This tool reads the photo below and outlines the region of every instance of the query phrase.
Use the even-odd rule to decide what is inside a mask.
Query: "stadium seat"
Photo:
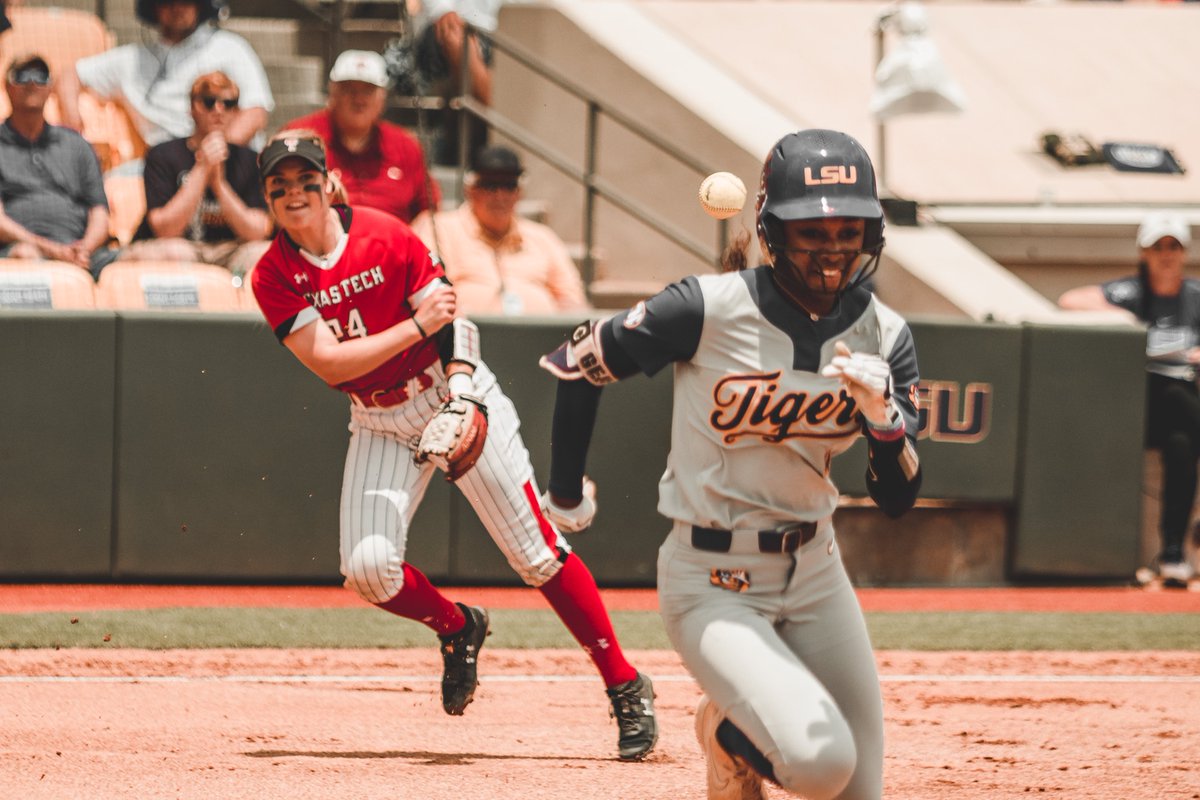
[[[6,72],[9,63],[16,54],[36,53],[46,59],[55,76],[78,59],[102,52],[114,46],[115,38],[99,17],[87,11],[54,7],[40,7],[20,6],[7,11],[13,27],[0,41],[0,64]]]
[[[94,282],[90,274],[80,267],[62,262],[41,260],[0,259],[0,308],[17,310],[40,309],[91,309],[96,307]]]
[[[104,187],[110,209],[110,231],[112,236],[117,239],[121,246],[128,245],[145,214],[145,196],[143,179],[140,174],[118,174],[110,173],[104,177]]]
[[[85,90],[79,96],[79,107],[83,125],[82,135],[95,148],[101,163],[102,171],[107,172],[122,165],[142,158],[147,148],[139,133],[122,105],[112,101],[101,101]]]
[[[244,310],[240,292],[228,270],[214,265],[182,262],[132,261],[118,261],[104,268],[96,285],[96,302],[98,307],[116,310],[153,310],[176,311],[182,310],[235,312]]]
[[[242,276],[239,292],[243,310],[259,315],[261,311],[253,294],[251,286],[251,278],[254,270],[253,266],[249,271]]]

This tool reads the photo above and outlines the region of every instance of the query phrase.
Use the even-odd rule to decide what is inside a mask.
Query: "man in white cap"
[[[428,177],[421,147],[418,141],[401,127],[383,120],[389,82],[384,58],[377,52],[347,49],[337,58],[329,74],[328,103],[327,108],[288,123],[284,128],[312,130],[326,142],[328,171],[341,179],[351,204],[370,206],[390,213],[407,223],[423,210],[437,207],[440,193]]]
[[[1186,535],[1195,505],[1200,454],[1200,391],[1197,387],[1197,367],[1200,363],[1200,280],[1185,277],[1185,264],[1191,237],[1188,220],[1177,214],[1159,212],[1146,215],[1135,236],[1139,254],[1137,274],[1100,284],[1071,289],[1060,297],[1058,305],[1069,310],[1123,309],[1134,320],[1148,325],[1147,366],[1146,447],[1161,450],[1163,469],[1162,510],[1160,521],[1161,548],[1152,569],[1139,571],[1139,581],[1184,589],[1196,577],[1195,569],[1187,555]]]

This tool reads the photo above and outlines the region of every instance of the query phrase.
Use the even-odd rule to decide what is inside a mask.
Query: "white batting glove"
[[[549,491],[544,492],[541,499],[548,519],[561,531],[565,533],[576,533],[587,529],[592,523],[597,511],[597,504],[595,499],[596,489],[595,482],[584,476],[582,490],[583,495],[580,504],[574,508],[566,509],[555,504],[551,498]]]
[[[835,345],[836,355],[821,372],[822,376],[841,380],[870,427],[879,430],[895,430],[899,421],[899,413],[892,399],[892,381],[890,364],[878,355],[851,351],[845,343],[838,341]]]

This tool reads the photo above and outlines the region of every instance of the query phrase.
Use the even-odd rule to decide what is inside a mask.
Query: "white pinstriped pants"
[[[340,560],[346,586],[374,605],[388,601],[402,589],[403,564],[411,521],[436,469],[430,464],[414,465],[412,447],[448,391],[441,369],[436,367],[433,386],[395,407],[367,408],[351,403],[351,434],[345,466],[340,509]],[[541,586],[561,569],[559,550],[570,550],[560,533],[544,517],[528,453],[519,434],[519,420],[512,402],[504,395],[491,371],[480,362],[474,376],[476,394],[484,398],[488,411],[488,432],[482,456],[473,469],[455,482],[515,571],[528,586]]]

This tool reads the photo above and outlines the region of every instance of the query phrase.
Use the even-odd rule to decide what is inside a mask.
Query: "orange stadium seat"
[[[250,267],[252,268],[241,277],[241,284],[239,291],[243,310],[257,314],[261,314],[261,310],[258,305],[253,293],[251,286],[251,278],[255,267]]]
[[[79,96],[79,107],[83,125],[82,133],[85,139],[94,146],[101,163],[102,170],[106,172],[125,163],[142,158],[147,148],[139,133],[122,105],[111,101],[101,101],[85,90]]]
[[[146,204],[143,179],[141,175],[108,174],[104,179],[104,188],[110,211],[110,231],[112,236],[117,239],[121,246],[128,245],[145,215]]]
[[[96,285],[96,302],[98,307],[117,310],[146,310],[243,311],[244,307],[237,287],[230,272],[222,267],[199,263],[143,261],[118,261],[104,268]]]
[[[92,309],[96,307],[94,282],[90,274],[76,265],[55,261],[12,259],[0,259],[0,308],[20,310],[35,309]]]
[[[0,64],[6,72],[8,65],[17,54],[36,53],[46,59],[53,73],[57,75],[65,68],[81,58],[102,52],[114,46],[116,38],[97,15],[81,10],[49,7],[20,6],[7,11],[13,27],[4,37],[0,37]]]

